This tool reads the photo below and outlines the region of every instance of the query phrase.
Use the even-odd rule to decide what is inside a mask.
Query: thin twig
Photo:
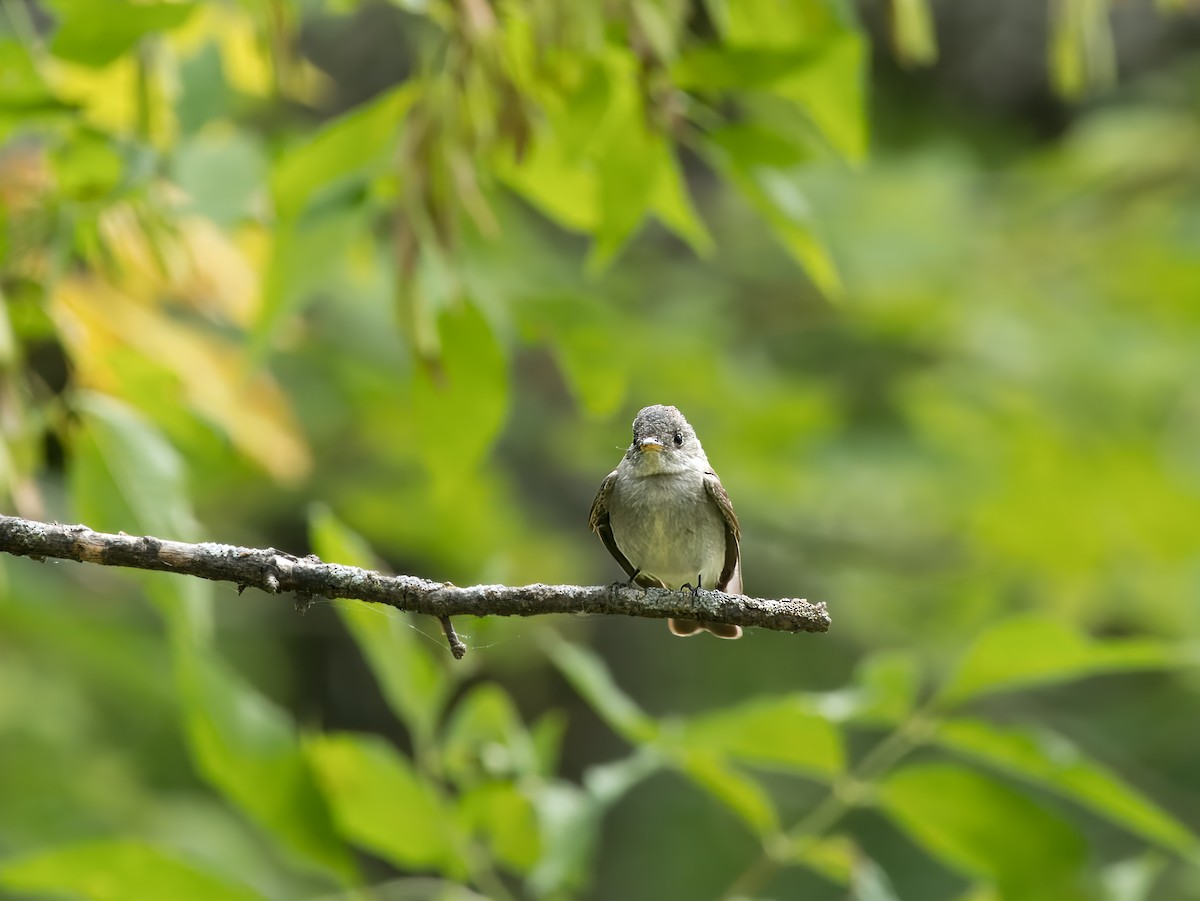
[[[239,591],[252,586],[271,593],[292,592],[313,597],[358,599],[440,618],[455,656],[460,658],[466,649],[447,622],[450,616],[527,616],[547,614],[603,614],[657,618],[676,617],[790,632],[826,632],[831,622],[824,604],[798,599],[761,599],[704,590],[698,592],[632,588],[622,582],[607,586],[548,585],[536,584],[524,586],[482,585],[463,587],[406,575],[390,575],[340,564],[324,563],[314,556],[298,557],[272,548],[254,549],[206,542],[193,544],[155,538],[97,532],[83,525],[53,524],[0,515],[0,551],[36,559],[52,558],[181,574],[237,584]]]
[[[448,615],[441,615],[439,618],[452,654],[457,659],[462,659],[466,652],[467,648],[455,630],[450,618]]]

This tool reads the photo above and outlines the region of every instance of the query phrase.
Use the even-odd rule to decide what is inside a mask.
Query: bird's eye
[[[682,431],[676,431],[673,437],[673,441],[676,447],[682,446],[684,438]]]

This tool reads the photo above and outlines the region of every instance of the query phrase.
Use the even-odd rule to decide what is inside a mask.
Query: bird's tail
[[[690,619],[668,618],[668,626],[672,634],[682,637],[688,637],[706,631],[719,638],[728,639],[739,639],[742,635],[742,630],[740,626],[730,624],[714,623]]]

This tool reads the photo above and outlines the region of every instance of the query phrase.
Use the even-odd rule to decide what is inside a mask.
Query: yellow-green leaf
[[[845,766],[840,733],[828,720],[812,712],[807,700],[797,696],[755,700],[738,706],[691,718],[682,723],[678,735],[672,737],[672,746],[754,764],[821,777],[833,776]]]
[[[465,875],[453,813],[428,783],[414,771],[409,761],[383,740],[373,736],[345,734],[325,734],[311,739],[306,748],[333,812],[337,828],[345,838],[403,868],[432,867],[455,879]]]
[[[1170,850],[1193,855],[1200,849],[1200,841],[1188,827],[1127,784],[1116,774],[1087,757],[1065,738],[1045,730],[1001,728],[978,720],[951,720],[940,725],[935,736],[937,743],[964,756],[1024,779],[1081,804],[1116,824]]]
[[[174,901],[260,901],[263,897],[248,887],[229,880],[153,846],[133,841],[101,841],[58,848],[0,862],[0,886],[22,895],[45,894],[62,897],[64,893],[91,901],[129,901],[133,899],[170,899]]]
[[[1102,673],[1165,668],[1179,664],[1178,653],[1164,643],[1141,639],[1095,640],[1056,620],[1039,616],[1020,616],[1003,621],[983,633],[967,651],[956,672],[944,688],[940,700],[945,705],[955,705],[988,693],[1068,680]]]

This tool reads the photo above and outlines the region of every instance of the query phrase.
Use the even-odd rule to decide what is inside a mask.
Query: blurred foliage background
[[[702,435],[743,520],[747,591],[827,600],[835,624],[827,636],[750,633],[742,642],[676,641],[658,623],[611,618],[459,622],[471,652],[453,662],[435,625],[355,602],[320,602],[301,618],[286,601],[168,576],[10,559],[0,561],[0,896],[105,899],[442,899],[779,898],[935,901],[1200,899],[1200,551],[1200,17],[1188,1],[807,0],[394,0],[8,0],[0,9],[0,489],[6,512],[135,533],[262,546],[451,581],[603,583],[621,575],[585,524],[593,492],[625,447],[633,412],[655,401],[679,405]]]

